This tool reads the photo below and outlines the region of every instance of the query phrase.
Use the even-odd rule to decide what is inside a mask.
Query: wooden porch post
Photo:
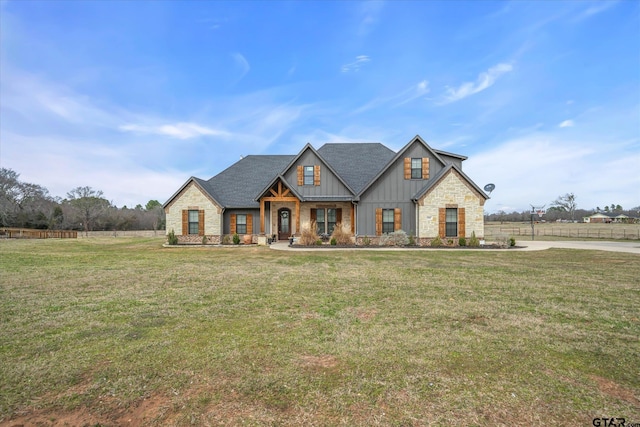
[[[264,212],[264,203],[265,205],[264,199],[261,198],[260,201],[260,234],[264,234],[265,232],[264,227],[265,229]]]
[[[296,234],[300,234],[300,202],[297,198],[295,202],[296,218]]]

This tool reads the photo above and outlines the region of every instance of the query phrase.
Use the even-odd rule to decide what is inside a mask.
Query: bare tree
[[[76,188],[67,193],[68,202],[73,208],[82,223],[82,226],[86,235],[92,229],[95,221],[111,207],[111,203],[102,197],[103,191],[95,190],[88,186]]]
[[[573,221],[575,218],[575,212],[577,205],[576,200],[576,196],[572,193],[568,193],[563,196],[559,196],[556,200],[552,202],[551,206],[557,210],[569,213],[570,219]]]
[[[40,185],[23,182],[19,180],[19,174],[11,169],[4,168],[0,168],[0,225],[5,226],[24,227],[43,228],[47,228],[51,217],[52,217],[56,202],[49,194],[48,190]]]

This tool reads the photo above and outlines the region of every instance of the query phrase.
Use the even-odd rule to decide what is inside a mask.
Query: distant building
[[[607,215],[599,212],[592,215],[583,218],[583,222],[588,223],[635,223],[640,222],[640,219],[621,214],[615,216],[611,215]]]
[[[583,220],[586,223],[610,223],[614,220],[611,217],[605,214],[599,212],[590,216],[584,217]]]

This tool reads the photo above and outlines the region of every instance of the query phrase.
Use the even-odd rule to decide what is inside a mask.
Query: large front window
[[[188,234],[199,234],[199,211],[197,210],[189,210],[188,213]]]
[[[411,161],[411,179],[422,179],[423,176],[422,171],[422,158],[412,158]]]
[[[458,234],[458,208],[446,208],[446,237],[456,237]]]
[[[236,233],[239,234],[246,234],[247,232],[247,218],[246,214],[238,214],[236,217]]]
[[[314,166],[304,166],[304,182],[303,180],[304,185],[314,185]]]
[[[393,233],[394,231],[394,209],[383,209],[382,212],[382,233]]]

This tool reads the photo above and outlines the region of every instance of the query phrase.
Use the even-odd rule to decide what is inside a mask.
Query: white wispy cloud
[[[358,26],[358,34],[361,38],[367,36],[375,26],[379,19],[384,5],[384,1],[368,1],[359,3],[358,16],[359,21]]]
[[[366,111],[380,107],[384,105],[389,105],[393,108],[401,106],[419,98],[429,93],[430,92],[429,83],[427,80],[422,80],[397,94],[390,96],[377,97],[352,112],[354,114],[359,114]]]
[[[366,55],[360,55],[358,56],[357,56],[355,61],[344,65],[342,65],[341,70],[343,73],[351,72],[355,72],[359,71],[362,66],[366,63],[371,61],[370,57]]]
[[[408,103],[430,92],[429,83],[427,80],[422,80],[399,95],[397,98],[399,101],[393,106],[395,107],[403,105]]]
[[[235,83],[241,80],[250,71],[250,67],[249,63],[246,59],[242,54],[236,52],[232,54],[232,57],[236,66],[240,72],[240,76],[236,78]]]
[[[637,168],[638,156],[631,154],[636,151],[637,141],[609,139],[606,151],[602,146],[602,138],[587,132],[570,139],[558,132],[535,132],[499,142],[491,149],[471,155],[464,165],[465,172],[480,186],[492,181],[497,186],[485,208],[486,212],[507,211],[521,211],[527,209],[529,204],[540,205],[551,202],[558,195],[570,192],[576,194],[580,208],[589,209],[613,198],[623,206],[637,206],[639,193],[636,189],[640,187],[640,175],[634,172]],[[611,182],[624,183],[612,191]],[[602,179],[602,173],[606,173],[608,179]],[[621,158],[620,153],[630,153]]]
[[[58,121],[70,125],[88,124],[92,126],[103,126],[110,127],[115,125],[118,120],[118,115],[123,113],[97,106],[88,96],[78,93],[71,88],[63,84],[50,82],[33,74],[19,71],[8,66],[3,69],[2,108],[14,112],[27,119],[40,122]]]
[[[155,134],[185,140],[205,136],[229,136],[229,132],[224,131],[203,126],[194,123],[184,122],[180,122],[175,124],[166,124],[155,126],[132,124],[128,124],[119,126],[119,130],[126,132],[132,132],[142,134]]]
[[[447,103],[455,102],[485,90],[493,85],[497,80],[502,75],[513,70],[513,65],[506,63],[500,63],[490,68],[485,72],[480,73],[475,82],[466,82],[456,88],[447,88],[447,92],[442,103],[446,104]]]
[[[607,1],[598,1],[576,16],[575,20],[579,21],[601,13],[617,5],[617,1],[613,0]]]
[[[569,127],[573,127],[574,125],[574,124],[573,120],[566,120],[562,122],[557,126],[561,128]]]

